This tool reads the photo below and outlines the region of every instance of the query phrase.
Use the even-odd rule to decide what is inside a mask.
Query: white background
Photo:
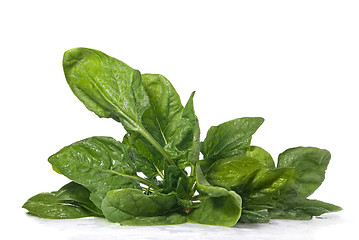
[[[358,112],[359,48],[359,1],[185,1],[63,1],[0,1],[0,46],[1,158],[1,217],[1,235],[11,234],[11,239],[22,237],[42,239],[136,239],[169,238],[201,239],[233,238],[252,239],[329,239],[341,237],[356,226],[354,222],[357,215],[358,153],[359,116]],[[340,205],[345,211],[309,221],[272,221],[267,224],[242,225],[231,228],[213,227],[189,224],[160,227],[123,227],[98,219],[68,220],[45,220],[27,216],[21,206],[28,198],[40,192],[56,190],[69,180],[53,172],[47,158],[64,146],[87,137],[96,135],[111,136],[121,141],[124,134],[122,126],[109,119],[101,119],[84,107],[71,92],[64,78],[61,63],[64,50],[80,46],[98,49],[125,62],[143,73],[161,73],[171,81],[185,102],[192,91],[196,89],[195,108],[201,124],[202,140],[209,127],[238,117],[262,116],[266,121],[253,137],[252,144],[262,146],[275,157],[287,148],[298,146],[314,146],[331,150],[332,157],[324,183],[312,197]]]

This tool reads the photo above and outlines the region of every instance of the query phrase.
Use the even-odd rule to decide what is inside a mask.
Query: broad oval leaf
[[[177,126],[182,114],[183,108],[180,98],[178,94],[170,82],[163,76],[159,74],[142,74],[142,83],[147,94],[149,98],[150,103],[150,107],[144,113],[142,117],[143,125],[146,129],[154,138],[159,143],[163,146],[170,142],[172,137],[178,126]]]
[[[321,185],[324,180],[325,176],[325,172],[329,163],[331,157],[330,152],[326,150],[313,147],[298,147],[289,149],[288,149],[279,155],[278,160],[278,168],[287,167],[294,168],[294,180],[293,187],[300,196],[305,198],[309,196]]]
[[[122,123],[127,130],[139,130],[140,126],[142,114],[149,108],[149,99],[141,83],[141,75],[139,71],[133,69],[124,63],[97,50],[86,48],[76,48],[68,50],[64,53],[63,62],[63,67],[66,79],[73,92],[88,109],[94,112],[100,117],[112,118]]]
[[[210,184],[223,187],[227,189],[232,189],[242,185],[247,184],[248,180],[247,177],[258,171],[266,168],[266,166],[256,159],[250,157],[244,156],[234,156],[229,158],[218,160],[211,166],[206,175],[206,178]]]
[[[132,154],[128,146],[117,141],[110,137],[92,137],[77,142],[65,147],[55,154],[49,157],[49,161],[57,170],[70,179],[84,186],[91,191],[91,199],[99,209],[102,201],[108,190],[123,188],[140,188],[139,184],[136,180],[140,178],[137,176]]]
[[[177,199],[175,194],[163,194],[145,195],[141,190],[135,189],[118,189],[116,190],[112,190],[108,192],[102,203],[102,210],[106,218],[114,222],[118,222],[124,225],[160,225],[165,223],[170,224],[170,223],[174,224],[183,223],[183,218],[177,216],[176,210],[178,210]]]
[[[217,126],[212,126],[208,131],[206,137],[202,143],[201,148],[201,152],[203,153],[204,159],[201,164],[202,170],[206,173],[209,168],[216,160],[231,157],[237,155],[244,155],[249,147],[252,136],[263,122],[265,119],[258,117],[246,117],[232,120],[221,124]]]

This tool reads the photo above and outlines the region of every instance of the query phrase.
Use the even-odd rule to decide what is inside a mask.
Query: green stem
[[[159,143],[144,129],[140,127],[137,129],[139,129],[138,132],[148,140],[162,155],[171,165],[175,165],[176,166],[175,162],[171,159],[171,157],[167,154]]]
[[[156,184],[148,180],[142,178],[136,175],[129,175],[121,173],[111,170],[107,170],[105,171],[109,172],[125,177],[133,179],[142,183],[157,190],[158,189],[160,189],[160,187]]]
[[[164,150],[162,147],[152,136],[142,125],[143,124],[139,124],[128,116],[119,108],[114,105],[113,105],[117,110],[118,113],[126,118],[135,128],[135,130],[136,130],[150,142],[163,156],[171,165],[176,165],[174,161],[171,158]]]

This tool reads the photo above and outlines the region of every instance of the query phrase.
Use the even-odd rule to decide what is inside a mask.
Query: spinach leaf
[[[34,196],[27,200],[27,201],[22,207],[28,210],[30,214],[38,216],[38,217],[54,219],[64,219],[79,218],[93,216],[102,216],[101,210],[96,207],[89,199],[90,193],[86,188],[80,185],[73,182],[71,182],[58,190],[58,191],[46,193],[41,193]]]
[[[285,219],[306,220],[310,219],[314,216],[319,216],[325,213],[340,211],[342,210],[342,208],[333,204],[328,203],[317,200],[303,199],[290,199],[285,204],[281,203],[282,205],[272,209],[270,211],[271,218],[280,219]]]
[[[266,151],[262,148],[257,146],[250,146],[247,150],[245,155],[249,157],[253,158],[259,161],[265,165],[269,168],[275,168],[275,164],[273,159],[271,155]]]
[[[65,52],[63,59],[63,67],[66,79],[73,92],[88,109],[94,112],[100,117],[106,117],[114,119],[121,122],[127,131],[134,131],[139,133],[153,145],[163,156],[170,164],[174,165],[173,161],[167,154],[156,140],[145,128],[142,123],[142,117],[145,111],[150,108],[150,101],[141,81],[141,75],[139,71],[133,69],[124,63],[101,52],[96,50],[85,48],[75,48]]]
[[[131,189],[122,189],[112,190],[108,192],[102,203],[102,210],[106,218],[114,222],[118,222],[124,225],[150,225],[173,224],[178,224],[183,223],[186,221],[184,216],[181,217],[177,211],[179,208],[175,194],[161,194],[159,193],[150,195],[146,195],[141,191],[137,189]]]
[[[140,128],[141,118],[143,114],[150,106],[148,97],[141,83],[141,75],[139,71],[133,69],[124,63],[97,50],[85,48],[74,48],[65,52],[63,58],[63,68],[66,79],[72,91],[87,108],[97,114],[99,117],[112,118],[122,123],[127,130],[136,130]]]
[[[98,216],[102,216],[102,213],[100,209],[94,205],[94,204],[90,199],[90,194],[91,194],[89,190],[81,185],[72,181],[72,182],[69,183],[60,188],[56,193],[56,198],[59,200],[70,203],[75,203],[80,206],[84,208]]]
[[[289,149],[280,154],[278,158],[278,168],[287,167],[292,167],[295,172],[295,181],[292,187],[295,189],[296,193],[305,198],[311,195],[321,184],[324,180],[325,176],[325,172],[329,163],[331,157],[330,152],[326,150],[313,147],[298,147]]]
[[[240,186],[247,182],[247,177],[252,175],[252,173],[256,172],[261,169],[265,168],[266,166],[254,158],[249,157],[245,156],[234,156],[229,158],[218,160],[210,167],[206,175],[207,180],[213,185],[223,187],[227,189],[232,189],[236,187]]]
[[[244,155],[249,147],[252,136],[263,122],[265,119],[258,117],[246,117],[232,120],[221,124],[217,126],[213,126],[208,130],[207,135],[201,145],[201,151],[204,157],[204,159],[201,164],[202,169],[205,174],[209,168],[216,160],[231,157],[237,155]]]
[[[156,185],[137,176],[135,165],[133,161],[133,155],[128,146],[121,143],[110,137],[92,137],[77,142],[65,147],[49,158],[49,162],[59,171],[68,178],[82,185],[91,191],[90,199],[94,202],[96,206],[100,208],[102,200],[109,190],[124,188],[135,188],[140,189],[140,182],[152,187],[156,188]]]
[[[212,186],[208,183],[201,171],[199,164],[197,164],[196,171],[197,189],[200,194],[200,199],[202,199],[198,207],[193,209],[188,216],[188,221],[191,223],[195,223],[211,225],[222,226],[231,226],[235,225],[238,221],[241,215],[241,197],[233,191],[229,191],[224,188],[220,187]]]

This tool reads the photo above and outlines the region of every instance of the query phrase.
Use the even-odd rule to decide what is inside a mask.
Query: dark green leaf
[[[289,219],[306,220],[310,219],[314,216],[319,216],[325,213],[341,211],[342,208],[333,204],[328,203],[317,200],[301,199],[288,199],[286,200],[282,200],[277,206],[277,207],[270,210],[271,218],[284,219]]]
[[[42,218],[57,219],[64,219],[79,218],[93,216],[98,216],[84,208],[80,206],[73,203],[64,202],[58,199],[57,198],[55,193],[40,193],[30,198],[22,207],[26,209],[30,212],[29,213],[37,216]]]
[[[88,211],[92,211],[93,213],[98,215],[102,215],[102,213],[100,209],[96,207],[92,201],[90,201],[90,191],[86,188],[79,184],[74,182],[71,182],[65,185],[56,192],[56,199],[64,201],[74,203],[75,201],[76,205],[78,205],[88,210]]]
[[[141,179],[136,175],[136,171],[131,152],[128,146],[121,143],[110,137],[93,137],[79,141],[61,149],[60,151],[49,158],[49,162],[59,171],[68,178],[82,185],[91,191],[91,195],[90,199],[94,202],[96,206],[100,208],[102,200],[109,190],[123,188],[140,188],[139,183],[136,181]]]
[[[269,221],[270,219],[270,217],[267,209],[253,210],[246,210],[244,209],[243,208],[241,217],[239,221],[242,223],[264,223]]]
[[[93,216],[102,216],[101,210],[96,207],[89,199],[90,193],[86,188],[74,182],[70,182],[62,187],[57,191],[49,193],[41,193],[34,196],[29,199],[22,207],[26,209],[30,212],[29,213],[43,218],[58,219],[64,219],[79,218]]]
[[[118,222],[127,225],[157,225],[166,222],[174,224],[179,223],[183,223],[183,219],[179,217],[175,211],[178,209],[176,194],[160,194],[146,195],[137,189],[119,189],[117,190],[112,190],[108,192],[102,203],[102,210],[106,218],[114,222]]]
[[[205,174],[209,168],[216,160],[231,157],[237,155],[244,155],[249,147],[252,136],[263,122],[264,120],[263,118],[255,117],[246,117],[232,120],[221,124],[217,126],[212,126],[207,133],[207,135],[201,146],[201,152],[203,153],[204,159],[201,166]]]

